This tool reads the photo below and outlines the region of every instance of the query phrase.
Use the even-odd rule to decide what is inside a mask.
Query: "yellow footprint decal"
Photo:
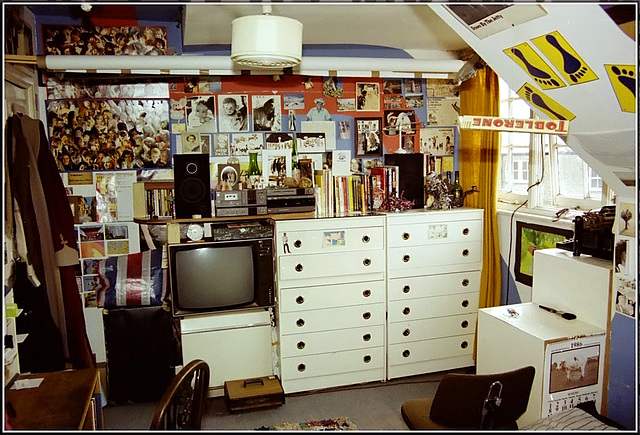
[[[507,49],[503,51],[519,65],[543,89],[553,89],[560,88],[565,86],[564,82],[531,46],[526,42]]]
[[[636,106],[636,84],[637,80],[636,75],[636,65],[620,65],[604,64],[605,68],[607,72],[622,111],[634,113]]]
[[[563,106],[544,94],[533,85],[530,83],[525,83],[517,92],[517,94],[528,102],[535,108],[537,108],[553,119],[564,120],[569,121],[574,119],[575,115]]]
[[[583,83],[599,79],[598,77],[588,65],[584,61],[557,30],[548,34],[532,39],[532,41],[562,75],[568,83],[572,85]]]

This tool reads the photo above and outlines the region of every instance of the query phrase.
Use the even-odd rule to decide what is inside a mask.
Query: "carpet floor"
[[[287,394],[284,405],[274,407],[234,413],[230,413],[223,397],[209,398],[202,422],[202,429],[209,431],[253,431],[258,428],[275,426],[287,423],[295,423],[347,417],[359,430],[380,431],[409,430],[401,417],[400,406],[407,400],[433,396],[442,377],[449,372],[465,373],[468,369],[462,369],[396,379],[385,382],[376,382],[302,393]],[[103,408],[105,425],[106,430],[147,430],[157,403],[148,402],[119,405],[109,405]]]

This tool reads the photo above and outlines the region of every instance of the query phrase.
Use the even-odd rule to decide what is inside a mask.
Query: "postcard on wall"
[[[332,150],[336,148],[336,129],[334,121],[301,121],[301,132],[306,133],[325,133],[325,150]]]
[[[273,133],[269,134],[266,134],[265,140],[266,148],[271,150],[276,149],[293,149],[293,142],[294,138],[291,133]]]
[[[404,98],[406,106],[412,108],[420,108],[424,107],[424,96],[422,95],[408,95],[404,97]]]
[[[448,79],[431,79],[427,78],[426,81],[427,97],[459,97],[459,92],[460,86],[454,80]]]
[[[400,79],[383,79],[383,94],[401,94],[402,92],[402,80]]]
[[[348,121],[339,121],[338,124],[339,124],[340,138],[341,139],[350,139],[351,137],[351,123]]]
[[[215,101],[215,96],[199,96],[188,98],[188,102],[186,107],[187,121],[187,129],[202,132],[217,132],[216,124]]]
[[[281,110],[282,104],[280,95],[252,95],[253,131],[282,131],[282,115]]]
[[[329,76],[327,77],[323,77],[323,96],[328,97],[342,97],[344,92],[343,88],[342,79],[336,76]]]
[[[620,276],[616,276],[616,289],[615,308],[615,312],[630,317],[635,318],[636,314],[636,280],[633,278],[628,278]]]
[[[263,149],[263,145],[264,135],[261,133],[238,133],[238,134],[231,134],[230,154],[234,156],[248,155],[249,151],[259,151]]]
[[[332,173],[334,176],[339,175],[351,175],[351,150],[334,150],[332,154]]]
[[[356,82],[356,111],[380,111],[380,101],[381,97],[380,90],[380,83]]]
[[[229,156],[230,150],[230,135],[221,133],[221,134],[213,134],[214,147],[212,148],[213,152],[213,156]]]
[[[237,95],[226,95],[218,98],[219,130],[221,132],[244,132],[249,131],[248,116],[248,96],[245,94],[241,94]]]
[[[428,126],[438,126],[436,125],[449,126],[458,125],[460,98],[428,98],[427,103],[428,120],[427,123]]]
[[[355,98],[338,98],[337,101],[337,110],[338,112],[343,111],[355,111],[356,109],[356,102]]]
[[[304,101],[304,94],[283,94],[283,102],[284,106],[283,106],[285,110],[301,110],[305,108]]]
[[[626,236],[635,237],[636,226],[637,218],[635,215],[635,207],[633,203],[620,203],[620,211],[618,212],[619,228],[619,234],[622,236]]]
[[[326,140],[325,133],[315,133],[307,132],[305,133],[299,133],[296,135],[297,141],[297,149],[299,153],[320,153],[326,151]]]
[[[413,79],[404,79],[403,84],[404,82],[404,94],[422,94],[423,90],[423,79],[417,79],[411,78]]]
[[[453,155],[454,153],[454,128],[425,128],[420,130],[420,152],[424,154],[428,154],[436,156]]]
[[[627,275],[629,271],[629,267],[627,259],[628,251],[628,247],[629,241],[626,239],[621,239],[616,242],[614,253],[614,272],[622,274]]]
[[[181,146],[181,154],[202,154],[201,136],[200,132],[190,130],[183,132],[180,138]]]
[[[384,109],[402,109],[405,105],[405,98],[401,95],[389,95],[385,94],[383,97],[383,105]]]

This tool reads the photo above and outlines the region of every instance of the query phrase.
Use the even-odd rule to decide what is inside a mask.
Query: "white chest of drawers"
[[[280,376],[285,393],[289,393],[385,379],[385,216],[362,216],[325,219],[308,219],[276,221],[277,272],[277,306],[280,347]]]
[[[387,288],[388,334],[387,339],[388,379],[469,366],[474,364],[473,357],[482,261],[483,210],[473,209],[460,209],[448,211],[429,212],[421,210],[387,214]]]

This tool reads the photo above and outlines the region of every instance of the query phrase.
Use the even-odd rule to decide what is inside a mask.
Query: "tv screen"
[[[249,304],[254,301],[254,271],[252,250],[251,246],[205,246],[179,250],[175,254],[175,266],[173,272],[175,276],[175,285],[174,294],[178,297],[174,302],[180,310],[215,309],[239,305]]]

